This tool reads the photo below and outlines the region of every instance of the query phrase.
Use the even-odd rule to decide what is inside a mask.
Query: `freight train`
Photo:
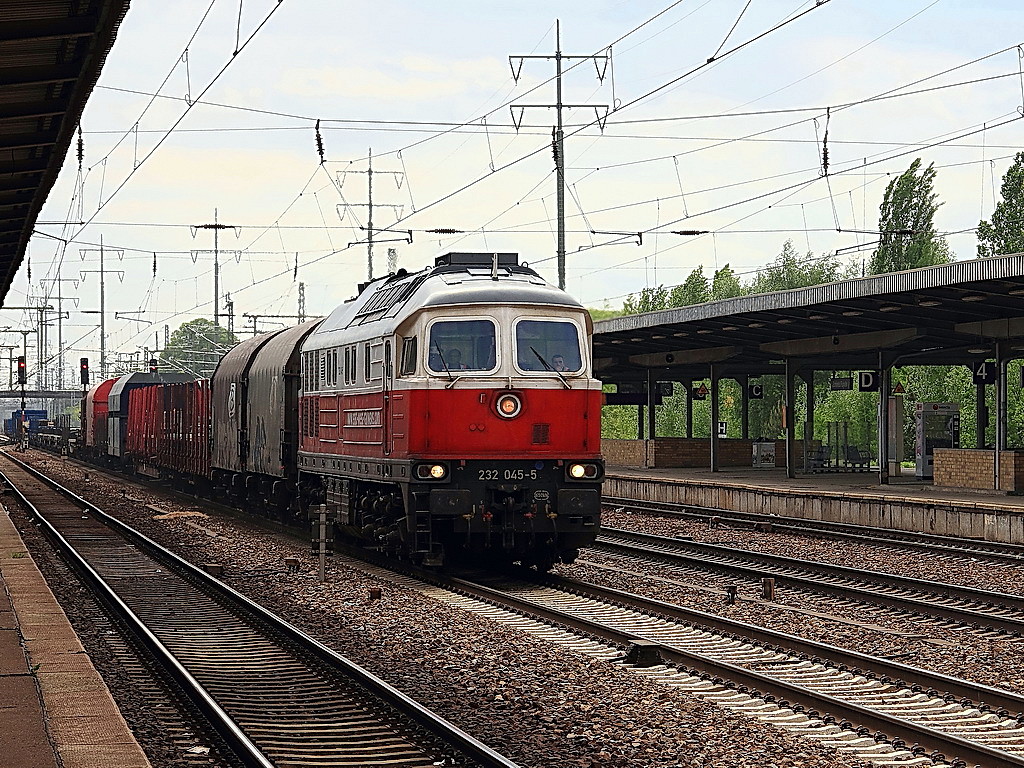
[[[96,384],[84,397],[80,455],[126,466],[139,473],[170,480],[265,515],[296,521],[326,509],[336,532],[368,546],[419,562],[437,564],[468,557],[522,563],[545,571],[558,561],[569,562],[598,534],[604,467],[600,452],[601,383],[593,377],[590,349],[592,323],[588,312],[566,293],[547,284],[515,254],[446,253],[433,266],[414,274],[403,271],[360,285],[358,295],[325,318],[248,339],[224,355],[211,380],[193,381],[179,374],[139,373]]]

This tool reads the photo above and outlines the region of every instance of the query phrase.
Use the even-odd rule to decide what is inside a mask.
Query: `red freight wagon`
[[[110,390],[117,379],[111,379],[98,383],[88,390],[82,400],[81,416],[82,420],[82,447],[80,453],[86,457],[106,457],[108,442],[108,398]]]
[[[209,428],[210,420],[210,385],[208,379],[178,383],[160,384],[140,388],[129,392],[128,420],[125,443],[126,454],[140,473],[156,477],[175,477],[206,478],[210,473]]]

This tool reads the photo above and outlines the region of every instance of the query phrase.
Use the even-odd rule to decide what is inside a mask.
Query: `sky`
[[[7,306],[56,302],[61,287],[67,377],[83,355],[99,360],[99,246],[104,249],[108,362],[144,355],[184,321],[213,315],[214,231],[194,227],[219,221],[220,311],[230,294],[239,336],[295,323],[301,283],[309,316],[325,314],[353,295],[367,275],[368,173],[372,152],[374,276],[387,274],[389,248],[395,249],[398,267],[418,270],[446,251],[514,251],[555,284],[556,179],[551,146],[555,63],[552,56],[559,22],[563,63],[566,178],[567,290],[590,308],[614,308],[643,287],[680,284],[696,266],[709,275],[726,264],[746,278],[774,259],[788,239],[809,259],[840,249],[844,259],[867,260],[885,186],[917,157],[937,167],[938,225],[959,260],[976,256],[975,226],[993,211],[1003,174],[1024,142],[1020,12],[1014,0],[807,0],[556,0],[339,3],[320,0],[134,0],[81,120],[84,153],[80,170],[74,144],[41,215]],[[2,326],[35,328],[34,314],[0,309]],[[828,177],[821,161],[827,133]]]

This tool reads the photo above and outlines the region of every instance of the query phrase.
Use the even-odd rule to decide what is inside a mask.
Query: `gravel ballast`
[[[94,472],[86,485],[82,466],[32,451],[27,458],[34,465],[196,564],[215,562],[225,565],[224,581],[277,612],[526,768],[560,766],[651,768],[686,766],[805,768],[858,768],[866,764],[810,740],[801,739],[635,674],[619,666],[581,654],[429,598],[416,591],[331,560],[326,584],[319,584],[309,550],[289,535],[265,530],[237,517],[202,513],[198,504],[187,504]],[[289,574],[282,561],[289,556],[301,557],[300,572]],[[369,599],[371,587],[381,589],[381,600]]]

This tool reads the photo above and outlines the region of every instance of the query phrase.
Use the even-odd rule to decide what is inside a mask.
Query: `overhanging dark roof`
[[[790,358],[815,368],[836,370],[877,367],[879,352],[888,352],[905,363],[965,363],[983,358],[996,339],[1024,339],[1024,253],[872,276],[794,290],[736,298],[602,321],[595,324],[594,351],[596,373],[605,381],[620,382],[646,378],[648,368],[661,369],[658,379],[704,377],[709,363],[719,363],[732,373],[763,373],[778,369],[773,363]]]
[[[0,0],[0,301],[4,299],[24,256],[33,226],[63,164],[88,97],[92,91],[130,0]]]

